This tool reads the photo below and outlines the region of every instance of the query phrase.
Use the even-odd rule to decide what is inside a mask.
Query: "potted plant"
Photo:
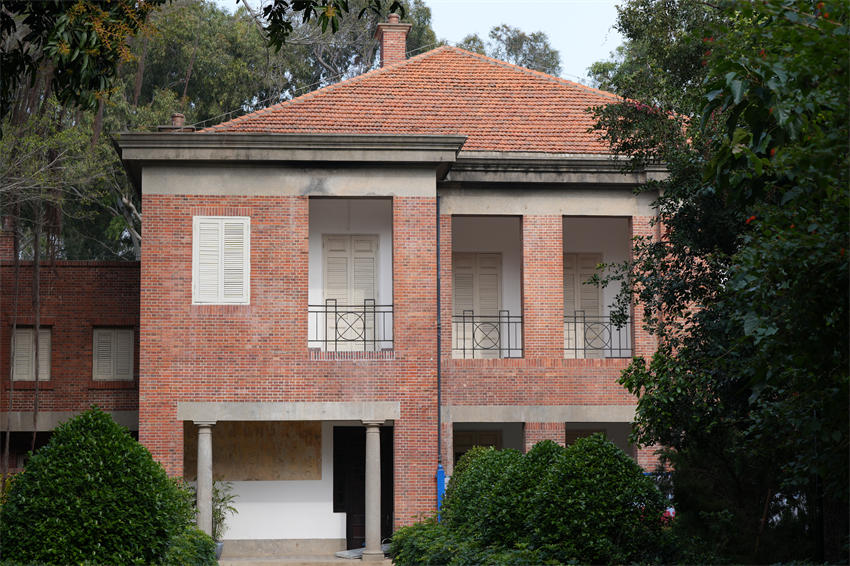
[[[212,494],[212,536],[216,543],[216,555],[219,559],[222,553],[223,543],[221,539],[223,534],[226,530],[226,521],[228,516],[237,514],[238,510],[233,505],[235,497],[232,493],[232,484],[228,482],[215,481],[213,485]]]

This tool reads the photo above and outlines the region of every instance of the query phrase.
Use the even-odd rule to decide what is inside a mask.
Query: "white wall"
[[[601,217],[564,217],[563,224],[563,241],[564,253],[602,253],[604,263],[621,263],[629,259],[631,246],[629,223],[629,218]],[[603,289],[603,313],[610,313],[609,307],[613,302],[619,287],[612,285]]]
[[[521,315],[521,277],[522,255],[521,221],[519,217],[502,216],[494,217],[452,217],[452,252],[484,252],[491,253],[500,252],[502,256],[502,272],[501,301],[502,309],[509,310],[511,315]]]
[[[242,481],[232,482],[235,497],[234,506],[239,512],[228,519],[226,531],[222,537],[226,540],[262,539],[345,539],[346,513],[333,513],[333,422],[322,422],[321,480],[283,481]]]

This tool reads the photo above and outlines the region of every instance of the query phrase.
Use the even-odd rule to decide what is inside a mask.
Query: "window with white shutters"
[[[35,374],[35,345],[34,341],[35,329],[31,328],[17,328],[13,335],[13,380],[33,381]],[[51,329],[42,327],[39,331],[38,355],[39,361],[38,366],[39,381],[45,381],[50,379],[51,371]]]
[[[248,304],[250,300],[250,217],[209,217],[195,216],[193,220],[193,304]]]
[[[93,332],[93,351],[92,376],[94,380],[132,380],[134,376],[133,368],[134,352],[134,330],[118,328],[95,328]]]
[[[325,234],[323,240],[324,315],[327,349],[338,351],[368,350],[377,347],[375,342],[376,328],[384,322],[376,313],[378,235],[337,235]]]
[[[504,354],[502,350],[506,346],[509,328],[499,317],[501,305],[501,270],[502,258],[500,253],[487,253],[457,252],[452,255],[453,282],[453,357],[497,358]]]

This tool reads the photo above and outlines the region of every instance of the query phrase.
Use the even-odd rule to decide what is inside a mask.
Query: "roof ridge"
[[[566,79],[536,70],[471,51],[455,46],[446,46],[465,55],[480,59],[492,64],[519,71],[566,86],[574,87],[590,91],[617,100],[622,100],[622,97],[614,93],[591,87]]]
[[[398,69],[411,63],[433,55],[439,52],[451,49],[460,49],[447,45],[442,45],[413,57],[408,58],[395,64],[370,70],[359,75],[333,83],[298,96],[243,115],[201,130],[201,132],[210,132],[233,125],[245,120],[273,111],[282,106],[304,102],[326,94],[341,86],[346,86],[383,74],[392,70]]]

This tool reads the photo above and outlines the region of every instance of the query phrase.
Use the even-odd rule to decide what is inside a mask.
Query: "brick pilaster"
[[[523,240],[523,317],[524,355],[525,359],[542,358],[563,358],[563,232],[561,216],[535,216],[523,216],[522,228]]]

